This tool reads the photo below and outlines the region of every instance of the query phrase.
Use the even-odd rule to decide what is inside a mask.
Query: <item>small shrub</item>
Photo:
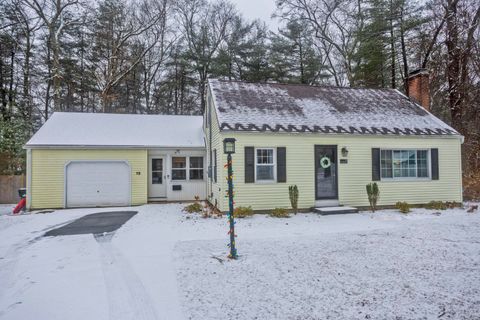
[[[459,202],[454,201],[452,202],[446,201],[448,202],[445,202],[446,207],[450,209],[456,208],[460,208],[463,207],[463,204]]]
[[[366,185],[366,189],[369,203],[370,203],[370,207],[373,213],[374,212],[375,212],[377,204],[379,197],[379,189],[377,183],[373,182],[375,183],[370,183]]]
[[[293,186],[289,186],[289,195],[291,206],[295,214],[297,214],[298,210],[298,200],[299,196],[298,187],[295,185],[291,185]]]
[[[424,207],[428,209],[439,210],[446,210],[447,208],[447,204],[441,201],[431,201]]]
[[[213,212],[211,208],[211,207],[207,201],[205,201],[202,205],[202,217],[205,218],[209,218],[213,216]]]
[[[410,205],[406,202],[400,202],[400,201],[396,203],[395,206],[400,212],[406,214],[410,212]]]
[[[251,207],[252,206],[244,207],[240,206],[234,209],[234,217],[237,218],[244,218],[252,216],[254,213]]]
[[[448,201],[444,202],[440,201],[432,201],[425,205],[425,208],[430,209],[439,210],[454,209],[452,208],[462,207],[462,204],[454,201],[452,202]]]
[[[281,218],[288,218],[290,217],[288,212],[287,209],[283,208],[275,208],[268,214],[272,217]]]
[[[197,213],[202,212],[203,208],[203,207],[199,202],[195,202],[195,203],[190,204],[185,207],[184,207],[183,211],[189,213]]]

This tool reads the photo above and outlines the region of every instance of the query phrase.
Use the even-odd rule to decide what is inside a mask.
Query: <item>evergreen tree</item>
[[[261,82],[268,81],[271,77],[271,69],[268,57],[269,54],[267,42],[267,28],[265,24],[257,21],[251,30],[248,41],[245,44],[243,50],[239,53],[240,79],[253,82]]]
[[[356,85],[370,87],[385,87],[388,82],[388,47],[390,39],[388,33],[389,29],[388,20],[390,13],[388,9],[387,0],[370,0],[369,4],[370,6],[366,11],[366,23],[363,29],[358,33],[359,41],[359,47],[356,58],[359,63],[354,70],[354,81]]]
[[[305,24],[302,24],[298,21],[294,20],[287,23],[285,29],[280,29],[278,34],[274,34],[271,39],[271,63],[274,69],[274,80],[281,82],[290,82],[306,84],[313,84],[318,83],[322,76],[323,67],[322,62],[322,58],[315,48],[312,32]]]

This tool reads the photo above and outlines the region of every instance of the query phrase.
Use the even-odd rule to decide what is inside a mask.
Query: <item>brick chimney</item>
[[[430,104],[429,81],[429,74],[426,69],[420,68],[422,69],[417,69],[409,73],[408,82],[408,94],[411,99],[418,103],[422,106],[428,111],[430,111]]]

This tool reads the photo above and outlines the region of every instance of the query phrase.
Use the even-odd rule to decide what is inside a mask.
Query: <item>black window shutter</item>
[[[431,151],[431,172],[432,180],[439,180],[439,161],[438,156],[439,156],[437,148],[432,148]]]
[[[378,148],[372,148],[372,181],[380,181],[380,149]]]
[[[286,148],[284,147],[278,147],[277,150],[277,182],[286,182]]]
[[[214,182],[217,183],[217,151],[216,149],[212,152],[214,152],[214,159],[213,168]]]
[[[245,163],[245,183],[253,183],[255,180],[254,172],[255,168],[254,162],[255,163],[254,151],[254,147],[245,147],[244,149]]]

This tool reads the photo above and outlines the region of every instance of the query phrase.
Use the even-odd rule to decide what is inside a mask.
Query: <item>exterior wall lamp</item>
[[[226,154],[234,154],[235,152],[235,143],[236,139],[234,138],[226,138],[223,140],[224,152]]]

